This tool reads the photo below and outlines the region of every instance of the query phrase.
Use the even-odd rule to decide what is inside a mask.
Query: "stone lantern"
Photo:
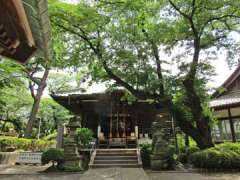
[[[77,168],[81,169],[82,163],[82,157],[78,152],[78,147],[76,139],[77,139],[76,133],[76,129],[80,127],[80,124],[77,117],[72,117],[69,122],[66,126],[67,130],[68,129],[67,133],[67,137],[64,141],[64,167],[67,168]]]
[[[152,128],[153,146],[151,158],[151,169],[154,170],[164,170],[169,168],[168,158],[167,156],[169,149],[169,145],[174,143],[172,131],[172,122],[171,115],[168,110],[165,106],[161,106],[161,108],[156,116],[155,120],[153,123]]]

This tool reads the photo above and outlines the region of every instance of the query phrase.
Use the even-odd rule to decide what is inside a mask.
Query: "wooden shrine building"
[[[210,103],[210,107],[212,107],[218,120],[217,124],[214,126],[212,131],[213,133],[213,137],[216,142],[231,141],[235,142],[240,140],[240,66],[238,66],[234,72],[231,75],[223,84],[220,88],[221,90],[214,93],[213,95],[213,99]]]
[[[130,104],[126,101],[122,100],[125,91],[119,90],[116,91],[103,93],[89,94],[55,94],[51,95],[54,100],[65,107],[76,115],[81,116],[81,123],[82,127],[86,127],[90,129],[94,132],[94,136],[99,139],[100,145],[105,143],[109,146],[130,146],[136,144],[137,139],[146,140],[150,140],[152,135],[151,129],[153,121],[157,113],[157,109],[154,104],[150,104],[150,103],[144,100],[137,101]]]

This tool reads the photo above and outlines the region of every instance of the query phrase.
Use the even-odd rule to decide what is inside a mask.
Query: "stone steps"
[[[126,160],[122,160],[116,159],[118,160],[114,159],[115,160],[111,159],[109,160],[95,160],[94,164],[137,164],[138,162],[137,158],[136,160],[128,160],[130,159]]]
[[[92,164],[89,165],[91,169],[92,168],[99,168],[116,167],[120,167],[133,168],[142,167],[141,161],[140,163],[139,160],[138,153],[137,149],[97,149],[96,152],[95,157]]]
[[[91,168],[109,168],[112,167],[110,168],[114,167],[129,168],[138,168],[142,167],[142,165],[134,164],[95,164],[91,165]]]
[[[95,157],[95,160],[119,160],[117,159],[126,160],[134,160],[132,159],[136,160],[135,159],[137,160],[137,157],[136,156],[128,155],[130,156],[124,155],[120,156],[99,156]]]

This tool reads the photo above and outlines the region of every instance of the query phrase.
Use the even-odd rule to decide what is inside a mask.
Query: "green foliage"
[[[57,132],[55,132],[53,133],[48,135],[42,138],[44,140],[55,140],[57,136]]]
[[[178,161],[179,161],[184,164],[189,163],[190,160],[189,159],[191,155],[192,154],[199,151],[200,149],[198,147],[194,146],[189,146],[191,147],[187,147],[183,149],[182,148],[178,156]]]
[[[69,111],[62,106],[57,103],[53,100],[49,98],[43,98],[41,101],[39,110],[38,117],[41,118],[41,134],[42,136],[46,136],[52,133],[56,130],[58,125],[61,125],[67,121],[72,116]]]
[[[238,143],[226,143],[218,145],[216,147],[207,149],[202,151],[200,151],[193,153],[190,157],[190,161],[194,166],[198,168],[217,169],[239,169],[240,167],[240,144]]]
[[[21,85],[25,77],[23,71],[23,66],[13,61],[5,59],[0,59],[0,87],[2,88],[7,86],[9,87],[13,85]]]
[[[177,158],[176,149],[174,145],[169,145],[169,146],[165,148],[163,152],[164,152],[164,153],[161,158],[165,159],[167,164],[166,170],[167,169],[174,169],[176,165],[177,161]]]
[[[152,145],[150,144],[140,144],[141,160],[142,158],[143,167],[145,168],[149,168],[151,164],[151,159],[152,149]]]
[[[91,130],[87,128],[78,128],[76,132],[77,132],[77,140],[80,145],[83,145],[83,147],[88,147],[90,142],[93,140],[93,134],[92,130]]]
[[[177,139],[178,145],[180,152],[185,152],[186,147],[185,144],[185,140],[184,136],[186,135],[183,134],[177,134]],[[188,137],[189,139],[189,147],[192,148],[192,147],[195,148],[196,147],[197,149],[197,145],[195,141],[190,137]]]
[[[214,73],[212,73],[213,68],[209,60],[216,56],[218,50],[232,51],[237,43],[231,36],[232,31],[239,31],[239,2],[231,0],[224,1],[220,0],[213,1],[209,0],[204,0],[188,1],[178,0],[164,1],[128,0],[115,3],[111,3],[104,1],[97,1],[93,3],[90,1],[84,1],[74,4],[69,4],[59,0],[51,0],[49,3],[49,10],[51,17],[52,26],[57,35],[53,37],[57,43],[57,52],[56,56],[59,67],[72,67],[76,69],[83,66],[87,68],[86,72],[92,81],[103,81],[112,87],[117,87],[122,86],[139,99],[148,98],[157,101],[165,96],[180,96],[175,105],[179,114],[183,113],[180,120],[185,122],[193,128],[197,134],[201,134],[200,126],[196,126],[196,122],[202,122],[206,126],[212,122],[213,117],[210,111],[206,105],[208,100],[206,83]],[[188,80],[191,87],[183,87],[182,82]],[[177,70],[170,70],[164,65],[176,66]],[[198,111],[197,116],[193,119],[194,110]],[[161,88],[164,84],[165,94],[163,95]],[[197,104],[192,102],[200,96],[200,101],[196,100]],[[213,144],[209,143],[208,145],[203,145],[202,149]],[[60,63],[63,59],[66,63]],[[187,91],[192,89],[193,93]],[[186,133],[192,134],[185,130]],[[192,55],[196,52],[195,56]],[[173,57],[170,56],[174,53]]]
[[[27,89],[26,84],[27,79],[23,71],[23,66],[12,61],[3,59],[5,60],[0,61],[0,117],[1,115],[0,123],[0,127],[1,131],[7,131],[9,130],[8,125],[11,124],[13,125],[13,129],[19,134],[20,134],[24,127],[24,123],[27,119],[29,115],[28,109],[31,107],[32,101],[30,94]]]
[[[186,147],[185,142],[184,134],[177,134],[177,139],[179,151],[178,154],[179,152],[177,159],[180,162],[184,164],[189,163],[189,157],[191,154],[200,150],[197,146],[196,142],[190,137],[188,137],[189,139],[189,147]]]
[[[69,75],[70,74],[58,73],[50,73],[47,81],[48,86],[48,90],[51,92],[68,91],[73,89],[74,87],[73,88],[74,81],[74,77]]]
[[[34,139],[30,139],[6,136],[0,136],[0,146],[1,151],[5,151],[12,150],[10,151],[18,150],[23,149],[21,150],[41,151],[45,149],[51,145],[55,143],[55,141],[51,140],[53,141],[38,139],[40,140]]]
[[[54,166],[56,162],[57,164],[58,168],[59,167],[62,165],[64,158],[64,153],[62,149],[52,148],[49,149],[42,153],[42,157],[41,158],[42,164],[49,164],[47,163],[52,162],[52,166]]]

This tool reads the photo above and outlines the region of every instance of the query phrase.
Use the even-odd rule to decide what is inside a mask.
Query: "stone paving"
[[[240,173],[195,173],[177,172],[157,172],[149,173],[148,171],[148,174],[150,178],[150,180],[240,180]]]
[[[84,173],[41,173],[40,171],[44,170],[47,166],[30,166],[22,165],[20,166],[15,166],[9,167],[5,169],[0,169],[0,180],[240,180],[240,173],[212,173],[208,174],[204,173],[198,173],[176,172],[157,172],[145,171],[140,168],[115,168],[95,169],[91,169]]]

